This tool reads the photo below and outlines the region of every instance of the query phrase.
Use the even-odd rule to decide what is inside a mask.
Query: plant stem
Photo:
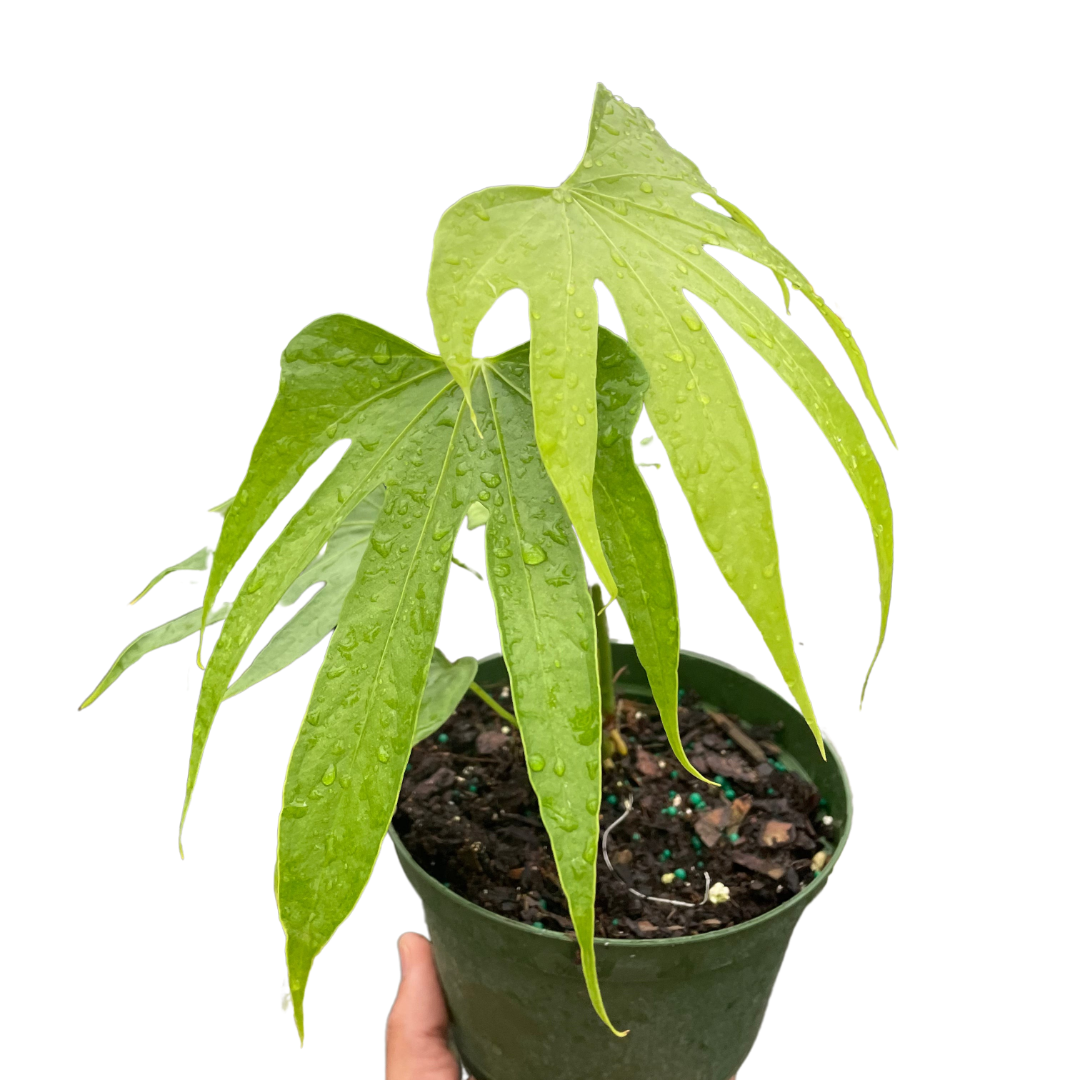
[[[614,686],[612,653],[607,619],[600,584],[594,584],[591,588],[591,593],[595,615],[602,714],[605,720],[614,717],[616,708]]]
[[[456,555],[450,555],[450,562],[456,566],[463,570],[468,570],[475,579],[482,584],[484,584],[484,575],[478,570],[474,570],[468,563],[462,562],[460,558]]]
[[[470,683],[470,690],[483,701],[498,715],[514,727],[517,728],[518,724],[515,716],[503,707],[482,688],[476,682]]]

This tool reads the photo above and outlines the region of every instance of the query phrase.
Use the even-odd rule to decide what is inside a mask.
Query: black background
[[[275,393],[279,354],[288,338],[324,312],[350,311],[434,351],[424,290],[436,218],[460,195],[496,183],[558,184],[580,159],[596,79],[649,113],[669,142],[697,162],[720,192],[749,212],[853,327],[898,441],[911,447],[920,422],[908,391],[910,337],[870,257],[894,244],[896,202],[921,153],[915,119],[897,99],[876,89],[876,123],[839,134],[831,121],[741,101],[729,111],[689,86],[624,65],[600,65],[545,85],[525,78],[504,84],[420,76],[258,92],[235,85],[215,96],[197,70],[158,85],[151,73],[75,109],[92,178],[72,208],[72,281],[101,297],[80,319],[75,507],[84,542],[94,553],[71,629],[81,644],[67,666],[71,715],[133,636],[198,604],[205,575],[172,576],[131,610],[123,606],[155,572],[216,538],[219,519],[203,512],[236,489]],[[93,1057],[137,1034],[192,1065],[207,1052],[297,1051],[292,1019],[277,1011],[284,951],[270,883],[284,763],[324,649],[223,706],[208,744],[185,835],[186,863],[177,859],[176,836],[199,676],[191,640],[143,659],[75,722],[102,755],[80,837],[87,854],[83,884],[69,902],[88,968],[117,994],[85,1047]],[[789,609],[815,711],[845,758],[860,805],[852,840],[832,882],[799,926],[744,1080],[792,1074],[812,1076],[839,1057],[858,1076],[869,1042],[848,1043],[852,1023],[865,1034],[900,947],[889,934],[901,833],[896,782],[884,758],[906,719],[903,650],[911,648],[909,462],[891,450],[832,334],[805,300],[793,295],[791,324],[823,360],[860,417],[885,472],[897,518],[895,594],[888,638],[860,716],[855,707],[878,629],[877,576],[867,517],[841,465],[792,393],[708,311],[703,314],[739,382],[769,479]],[[396,984],[395,936],[424,922],[387,841],[360,905],[315,965],[309,992],[307,1059],[381,1075],[382,1025]],[[782,689],[768,652],[704,549],[670,469],[646,472],[673,552],[685,646],[733,663]],[[439,641],[450,657],[496,651],[500,644],[486,586],[451,571]],[[501,299],[477,335],[476,354],[498,353],[527,335],[523,295]],[[221,593],[226,599],[337,456],[333,452],[314,468],[273,518]],[[727,254],[720,259],[781,313],[779,290],[767,271]],[[456,552],[482,569],[482,534],[462,534]],[[600,287],[601,322],[622,333],[614,307]],[[276,611],[248,658],[288,615]],[[612,608],[613,634],[630,636]]]

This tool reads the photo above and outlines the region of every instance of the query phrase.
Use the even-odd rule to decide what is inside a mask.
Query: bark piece
[[[697,815],[694,822],[694,830],[703,843],[710,849],[714,847],[724,835],[728,824],[730,812],[730,806],[719,806],[702,815]]]
[[[762,845],[768,847],[775,847],[788,844],[793,840],[794,827],[792,823],[779,821],[774,819],[766,822],[762,830],[761,841]]]
[[[712,718],[739,747],[754,761],[758,763],[766,762],[767,756],[765,752],[755,740],[747,734],[738,722],[722,713],[710,712],[709,714]]]

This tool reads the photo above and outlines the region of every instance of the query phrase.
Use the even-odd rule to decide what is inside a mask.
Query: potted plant
[[[790,286],[806,296],[834,330],[884,425],[859,348],[842,322],[748,216],[715,193],[691,161],[669,146],[644,114],[599,86],[583,160],[559,188],[496,187],[467,196],[448,210],[436,231],[428,292],[440,357],[347,315],[316,320],[285,347],[278,395],[235,495],[216,509],[223,517],[218,545],[163,571],[147,588],[175,569],[209,569],[203,606],[145,634],[126,648],[84,706],[149,650],[222,626],[206,662],[195,720],[181,831],[212,725],[223,700],[284,667],[331,635],[285,778],[275,881],[298,1031],[311,963],[359,898],[396,811],[416,830],[410,802],[450,786],[443,802],[484,796],[461,776],[431,784],[408,775],[411,754],[453,753],[450,734],[490,726],[507,770],[520,769],[545,831],[559,920],[528,925],[529,881],[504,884],[522,899],[512,915],[442,884],[422,868],[423,838],[394,836],[407,873],[423,898],[459,1048],[476,1077],[652,1075],[662,1062],[687,1076],[729,1076],[749,1051],[790,932],[805,903],[818,892],[846,835],[851,814],[845,776],[821,735],[799,669],[786,614],[768,494],[749,424],[727,364],[687,296],[709,305],[796,392],[836,451],[870,516],[881,584],[880,650],[888,615],[892,566],[892,515],[882,474],[856,416],[815,355],[770,308],[705,251],[710,246],[737,252],[773,270],[787,305]],[[801,712],[726,665],[681,652],[674,578],[656,509],[632,456],[632,433],[645,407],[718,567],[760,630]],[[462,524],[486,529],[487,569],[502,642],[502,657],[449,661],[434,648],[455,538]],[[633,885],[633,851],[617,871],[609,850],[610,831],[632,811],[635,792],[642,816],[704,857],[662,875],[651,895]],[[259,559],[231,604],[216,605],[223,583],[254,537],[310,465],[343,439],[345,455]],[[515,287],[529,295],[531,341],[495,359],[472,356],[473,333],[495,299]],[[595,905],[598,865],[633,903],[690,912],[669,934],[642,917],[629,933]],[[268,615],[323,583],[237,678],[239,662]],[[586,583],[586,557],[630,627],[634,646],[608,644],[603,597]],[[610,289],[626,328],[627,341],[598,326],[595,280]],[[719,917],[741,886],[781,894],[751,905],[755,918]],[[739,823],[760,849],[795,844],[784,863],[740,851]],[[674,786],[659,810],[642,791],[657,778]],[[703,733],[689,754],[680,737],[680,716]],[[649,728],[654,713],[670,747],[663,763]],[[734,878],[706,877],[711,860],[723,859]],[[461,857],[481,866],[482,838]]]

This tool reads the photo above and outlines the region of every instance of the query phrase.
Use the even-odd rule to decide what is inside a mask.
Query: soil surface
[[[677,765],[652,703],[619,699],[617,728],[606,733],[600,834],[625,813],[628,796],[633,806],[607,836],[608,867],[602,854],[597,861],[596,936],[611,938],[663,938],[708,932],[740,923],[771,910],[808,884],[823,867],[840,831],[815,787],[780,762],[780,749],[770,741],[778,728],[744,727],[735,718],[702,710],[689,692],[679,709],[682,736],[689,759],[701,773],[722,783],[722,788],[704,784]],[[468,694],[441,730],[413,748],[393,825],[415,860],[434,877],[474,903],[505,916],[556,931],[573,930],[516,731],[473,694]],[[509,704],[506,688],[491,688],[492,695]]]

